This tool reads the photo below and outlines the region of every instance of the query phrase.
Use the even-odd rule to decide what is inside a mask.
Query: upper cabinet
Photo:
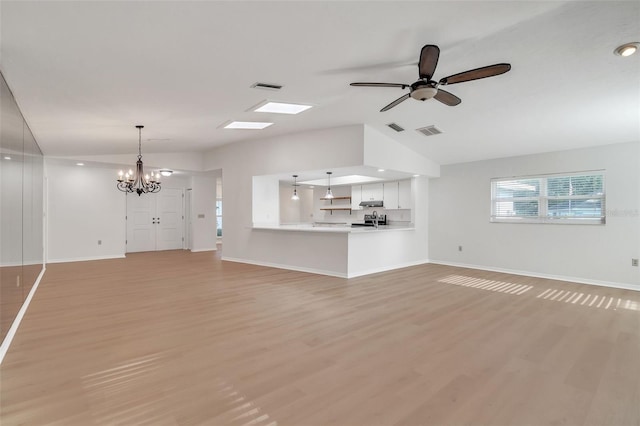
[[[384,205],[385,209],[398,209],[398,184],[397,180],[392,182],[385,182],[383,185],[384,192],[383,197]]]
[[[384,208],[388,210],[407,209],[412,209],[411,183],[411,179],[387,182],[382,183],[363,185],[358,185],[352,186],[351,195],[352,210],[360,210],[364,209],[359,205],[363,201],[377,201],[382,200],[384,204]]]
[[[362,185],[362,201],[374,201],[383,200],[384,197],[383,192],[384,192],[382,183],[372,184]]]
[[[403,180],[398,182],[399,186],[398,195],[398,209],[412,209],[411,180]]]
[[[389,210],[404,209],[411,209],[412,205],[411,190],[411,180],[401,180],[403,181],[384,182],[384,196],[383,200],[385,209]]]

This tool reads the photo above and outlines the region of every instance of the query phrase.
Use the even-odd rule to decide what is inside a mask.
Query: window
[[[220,177],[216,179],[216,214],[217,230],[216,232],[218,240],[222,238],[222,180]]]
[[[605,207],[604,173],[600,171],[565,174],[511,178],[497,178],[491,180],[492,205],[491,222],[528,223],[567,223],[590,224],[605,224]]]

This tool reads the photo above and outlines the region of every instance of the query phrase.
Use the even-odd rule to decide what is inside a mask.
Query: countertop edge
[[[376,229],[368,227],[355,228],[347,227],[326,227],[320,226],[316,227],[308,226],[282,226],[274,225],[272,226],[254,226],[250,229],[257,230],[263,230],[297,232],[309,232],[332,233],[368,234],[373,233],[396,231],[411,231],[415,230],[415,227],[400,226],[401,227],[387,226],[381,227]]]

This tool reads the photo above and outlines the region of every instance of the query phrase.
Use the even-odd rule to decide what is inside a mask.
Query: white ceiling
[[[137,147],[136,124],[144,124],[143,152],[205,151],[223,143],[364,122],[442,164],[640,140],[640,54],[627,58],[615,57],[612,49],[623,43],[640,40],[640,2],[541,2],[525,1],[367,2],[362,1],[290,2],[183,2],[21,2],[1,1],[1,67],[45,155],[60,156],[136,153]],[[458,107],[449,107],[435,101],[420,102],[410,99],[384,114],[378,110],[405,92],[398,88],[350,88],[349,82],[362,81],[411,83],[417,79],[417,57],[423,44],[438,44],[442,50],[435,78],[498,62],[511,62],[513,71],[493,78],[448,86],[448,90],[464,100]],[[315,104],[315,108],[294,116],[261,114],[245,110],[265,99]],[[276,123],[263,131],[224,130],[218,127],[227,120],[266,120]],[[435,123],[445,133],[427,138],[412,129]],[[280,92],[253,89],[249,86],[257,81],[284,85]],[[408,130],[398,134],[385,126],[394,121]]]

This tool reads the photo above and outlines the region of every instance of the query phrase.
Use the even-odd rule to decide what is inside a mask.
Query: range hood
[[[372,201],[363,201],[358,205],[361,207],[383,207],[383,201],[381,200],[374,200]]]

